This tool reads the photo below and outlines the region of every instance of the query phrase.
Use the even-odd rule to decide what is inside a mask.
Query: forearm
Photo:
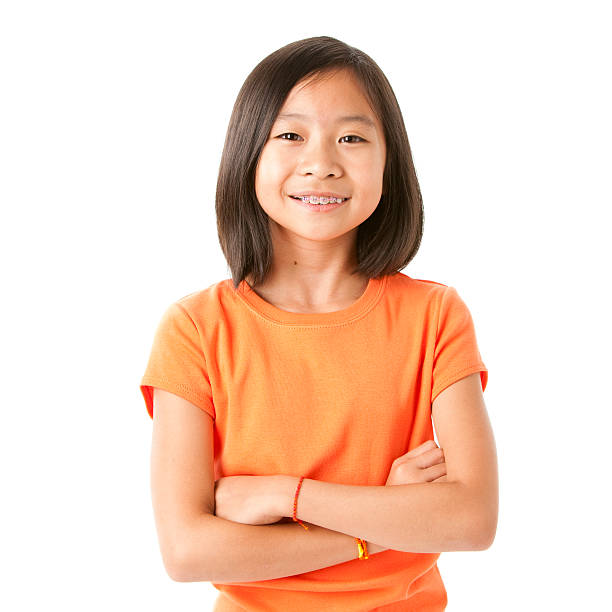
[[[358,486],[338,484],[308,479],[304,479],[298,498],[297,519],[377,543],[388,548],[407,552],[424,553],[481,549],[481,525],[479,500],[460,482],[435,482],[390,486]],[[280,514],[292,516],[294,495],[299,478],[283,476],[279,482],[282,489]]]
[[[346,562],[358,558],[358,546],[353,536],[306,523],[308,531],[296,522],[265,525],[248,525],[231,521],[212,515],[203,515],[193,524],[189,534],[187,552],[175,579],[184,582],[206,581],[217,583],[249,582],[273,579],[304,573]],[[368,554],[375,554],[387,548],[368,542]]]

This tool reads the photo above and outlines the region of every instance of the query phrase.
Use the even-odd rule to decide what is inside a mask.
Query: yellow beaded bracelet
[[[366,541],[363,540],[359,538],[355,538],[356,542],[357,541],[359,553],[359,560],[366,560],[369,558],[368,554]]]

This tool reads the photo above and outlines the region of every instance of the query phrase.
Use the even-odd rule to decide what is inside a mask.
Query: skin
[[[346,308],[364,292],[368,280],[349,273],[356,262],[357,227],[372,214],[380,201],[386,153],[383,128],[354,77],[347,71],[339,71],[319,81],[298,83],[290,93],[280,111],[264,147],[256,170],[255,185],[258,201],[269,217],[274,251],[273,265],[269,277],[254,289],[263,299],[282,309],[295,312],[326,312]],[[286,502],[288,489],[292,500],[295,486],[282,475],[264,476],[237,476],[219,478],[215,484],[215,515],[232,521],[255,525],[292,521],[291,511]],[[431,440],[394,461],[386,485],[394,485],[447,480],[443,452]],[[309,190],[335,192],[351,198],[345,205],[327,213],[311,211],[291,199],[288,195]],[[372,125],[354,121],[340,122],[341,116],[367,116]],[[370,553],[387,549],[370,542]],[[295,113],[305,116],[282,119],[281,115]]]
[[[293,522],[291,504],[287,505],[287,496],[282,488],[286,483],[283,476],[249,476],[239,475],[219,478],[215,484],[215,515],[225,519],[246,524],[259,525],[277,522]],[[433,440],[429,440],[396,459],[393,463],[386,482],[386,486],[430,482],[447,482],[446,467],[443,450],[437,446]],[[295,489],[293,478],[289,484],[291,503]]]
[[[306,118],[276,119],[256,170],[256,193],[260,204],[268,215],[274,250],[273,268],[268,280],[255,288],[262,298],[282,309],[300,312],[327,312],[347,307],[360,296],[368,282],[349,274],[355,259],[356,228],[375,211],[380,199],[386,152],[382,129],[358,85],[348,72],[340,72],[321,82],[299,84],[292,90],[279,114],[304,113]],[[340,485],[305,479],[305,490],[300,493],[302,517],[308,523],[338,532],[346,527],[347,516],[340,510],[349,498],[362,511],[353,515],[349,533],[366,532],[372,534],[368,547],[370,554],[388,549],[374,542],[392,542],[393,550],[482,550],[489,546],[495,531],[497,502],[495,453],[482,396],[478,372],[455,383],[439,395],[431,408],[440,441],[453,457],[453,478],[447,478],[445,451],[430,440],[395,460],[386,483],[388,489]],[[290,522],[298,478],[283,475],[255,476],[237,475],[218,479],[215,485],[215,515],[232,521],[255,525]],[[287,195],[312,189],[352,196],[348,203],[328,213],[308,211]],[[336,123],[340,116],[360,114],[371,118],[374,127]],[[383,526],[375,516],[383,498],[395,512]],[[392,486],[413,483],[415,488]],[[406,526],[403,521],[412,512],[413,516]]]
[[[359,84],[349,71],[341,70],[314,81],[310,79],[297,84],[289,94],[280,111],[261,154],[256,171],[255,188],[258,201],[269,217],[274,257],[269,277],[254,289],[262,298],[280,308],[295,312],[327,312],[347,308],[366,290],[367,278],[349,273],[356,263],[357,227],[372,214],[380,201],[386,154],[383,126],[370,106]],[[325,213],[308,210],[287,195],[310,190],[339,193],[350,198],[343,206]],[[366,125],[358,121],[340,122],[341,117],[358,115],[368,117],[373,125]],[[305,117],[280,117],[297,112]]]

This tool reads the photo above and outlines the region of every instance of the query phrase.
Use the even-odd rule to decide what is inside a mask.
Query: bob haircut
[[[231,272],[234,289],[249,276],[253,286],[264,281],[270,269],[273,253],[269,227],[269,218],[258,202],[255,190],[255,174],[260,155],[283,103],[295,85],[307,79],[317,80],[339,70],[350,70],[362,87],[365,96],[383,127],[386,146],[386,155],[381,198],[374,212],[357,227],[357,267],[351,273],[358,273],[370,279],[396,273],[407,265],[418,251],[423,233],[423,204],[407,134],[399,105],[387,78],[375,62],[363,52],[333,37],[319,36],[292,42],[267,56],[249,74],[238,94],[229,123],[219,169],[215,206],[219,241]]]

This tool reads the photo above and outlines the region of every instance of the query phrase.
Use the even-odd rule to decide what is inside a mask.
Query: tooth
[[[301,196],[300,198],[303,202],[313,204],[317,204],[322,205],[320,204],[337,203],[341,203],[344,199],[339,197],[317,196]]]

